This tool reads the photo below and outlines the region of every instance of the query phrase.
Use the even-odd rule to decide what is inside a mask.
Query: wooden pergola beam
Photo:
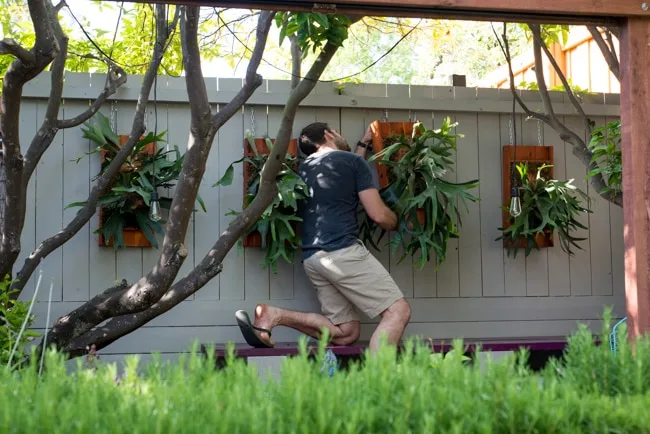
[[[430,18],[436,18],[483,21],[495,21],[567,24],[585,24],[607,26],[618,26],[619,19],[628,16],[650,16],[650,10],[644,9],[641,1],[633,0],[608,1],[580,0],[542,0],[414,0],[405,2],[394,0],[343,0],[339,1],[275,0],[135,0],[135,2],[155,2],[217,7],[275,10],[286,10],[343,14],[350,15]],[[595,6],[602,3],[607,3],[599,7]]]

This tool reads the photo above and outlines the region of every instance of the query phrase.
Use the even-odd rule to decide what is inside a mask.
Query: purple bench
[[[467,339],[463,341],[466,353],[473,353],[480,346],[481,351],[516,351],[521,348],[525,348],[531,351],[563,351],[567,344],[566,337],[558,336],[556,337],[503,338]],[[254,348],[246,344],[235,344],[234,351],[236,357],[246,359],[250,357],[271,357],[294,356],[299,354],[298,344],[294,342],[278,342],[274,348]],[[350,346],[326,346],[339,357],[346,358],[359,358],[365,351],[369,342],[360,342]],[[453,348],[452,340],[436,340],[428,339],[424,341],[434,352],[447,352]],[[219,362],[225,358],[228,347],[224,344],[215,345],[215,359]],[[310,342],[307,347],[313,355],[317,350],[319,345],[315,342]],[[202,353],[207,354],[207,345],[203,344],[201,348]]]

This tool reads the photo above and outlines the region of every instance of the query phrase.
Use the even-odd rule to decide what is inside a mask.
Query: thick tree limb
[[[59,51],[52,65],[50,78],[51,84],[51,88],[45,115],[42,123],[39,129],[32,139],[31,143],[25,155],[23,179],[24,189],[26,190],[32,175],[37,165],[45,151],[49,148],[58,130],[56,122],[62,99],[64,69],[67,58],[68,42],[68,38],[64,33],[57,18],[57,14],[49,0],[46,5],[53,32],[59,46]]]
[[[96,348],[101,349],[123,336],[136,329],[169,310],[201,288],[222,270],[222,262],[229,250],[234,246],[238,239],[261,215],[271,202],[276,193],[275,179],[284,159],[290,138],[296,111],[301,101],[312,91],[327,65],[339,47],[327,44],[304,79],[292,91],[283,112],[282,120],[273,149],[261,174],[261,183],[259,193],[253,201],[220,237],[208,253],[194,269],[174,285],[164,296],[148,309],[131,315],[115,317],[102,326],[72,341],[65,351],[74,357],[85,354],[89,345],[94,344]]]
[[[66,348],[71,340],[83,335],[107,319],[128,314],[133,315],[143,311],[160,300],[170,287],[188,253],[183,242],[193,210],[193,206],[205,169],[207,157],[214,138],[211,113],[200,65],[200,56],[197,39],[199,12],[199,7],[182,7],[181,33],[188,94],[192,103],[191,139],[184,159],[182,171],[177,184],[160,256],[157,265],[134,285],[120,293],[103,294],[86,303],[66,316],[57,321],[53,328],[49,342],[59,348]],[[273,16],[271,12],[261,12],[258,26],[258,38],[255,50],[261,54],[252,57],[247,74],[247,81],[238,96],[242,98],[240,108],[261,83],[261,80],[249,80],[257,77],[256,71],[259,64]],[[217,120],[224,123],[227,119],[223,113]],[[236,108],[230,111],[230,116],[236,112]],[[161,49],[165,45],[156,43]]]
[[[587,26],[587,27],[593,38],[603,55],[608,65],[610,70],[620,82],[620,64],[611,36],[611,32],[606,28],[607,41],[606,42],[601,33],[597,27],[592,25]]]
[[[24,189],[24,161],[22,157],[19,131],[21,99],[24,85],[43,71],[57,55],[59,48],[51,23],[46,0],[29,0],[28,5],[31,18],[34,25],[35,40],[28,63],[19,57],[10,66],[5,74],[0,102],[4,114],[0,118],[0,129],[3,133],[2,155],[5,165],[5,214],[0,224],[0,275],[12,274],[12,269],[21,249],[20,239],[24,223],[26,196]]]
[[[12,55],[20,60],[26,64],[30,65],[35,62],[35,57],[33,53],[19,45],[14,39],[8,38],[4,38],[0,43],[0,55],[5,55],[7,54]]]
[[[91,218],[95,214],[99,198],[103,195],[119,171],[120,167],[130,154],[137,140],[145,131],[144,123],[145,113],[155,76],[163,56],[163,52],[161,48],[165,44],[156,44],[153,55],[148,68],[144,76],[143,81],[135,111],[134,118],[129,138],[106,169],[98,179],[85,204],[79,211],[73,220],[61,231],[44,241],[27,257],[23,266],[16,276],[17,282],[11,287],[20,291],[28,281],[42,259],[58,248],[74,236]],[[157,22],[163,30],[158,35],[158,40],[164,43],[178,22],[178,14],[172,24],[171,30],[166,28],[164,11],[157,15]]]

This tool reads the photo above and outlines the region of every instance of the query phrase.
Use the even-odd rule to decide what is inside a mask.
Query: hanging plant
[[[478,179],[456,184],[442,179],[444,175],[453,169],[453,154],[456,150],[456,139],[463,136],[452,131],[457,125],[446,118],[438,130],[428,130],[420,123],[414,124],[412,136],[402,135],[391,136],[385,139],[386,147],[369,159],[387,167],[388,185],[379,191],[382,198],[398,216],[399,228],[388,244],[396,253],[399,246],[403,247],[402,255],[398,261],[399,264],[410,255],[421,270],[435,255],[436,269],[446,260],[447,241],[451,238],[458,238],[461,221],[458,205],[463,204],[467,212],[467,201],[475,202],[479,199],[469,192],[478,186]],[[360,232],[362,239],[376,248],[386,231],[378,232],[375,224],[364,212],[361,217]]]
[[[521,213],[515,217],[510,216],[508,228],[499,228],[503,233],[497,240],[504,240],[509,256],[512,251],[515,258],[519,248],[525,248],[525,256],[529,255],[533,247],[539,249],[539,237],[551,238],[556,231],[562,248],[568,254],[573,255],[572,246],[582,250],[578,243],[587,239],[574,237],[569,234],[577,229],[588,229],[576,219],[583,213],[592,212],[580,205],[580,198],[588,200],[588,196],[573,184],[573,179],[562,181],[554,179],[546,179],[541,173],[551,165],[542,165],[537,168],[536,175],[530,176],[528,163],[521,163],[516,166],[521,182],[519,193],[521,204]],[[508,211],[507,207],[503,207],[504,211]]]
[[[281,258],[292,265],[295,252],[300,249],[301,238],[296,231],[296,224],[303,220],[295,215],[298,209],[298,201],[308,197],[308,187],[302,180],[295,170],[298,160],[296,143],[292,143],[295,152],[287,152],[282,168],[276,176],[277,193],[272,202],[256,222],[242,237],[239,242],[241,247],[252,235],[259,239],[259,247],[265,250],[264,267],[271,267],[274,273],[277,272],[277,262]],[[228,186],[232,184],[234,173],[234,164],[243,163],[248,165],[245,178],[245,190],[243,208],[247,207],[255,198],[259,189],[262,170],[273,147],[273,142],[269,137],[260,142],[249,135],[247,139],[250,149],[249,155],[231,163],[220,180],[213,186]],[[238,216],[242,213],[231,209],[226,215]]]
[[[150,218],[151,197],[156,187],[171,188],[178,179],[182,168],[184,157],[175,145],[173,151],[156,150],[156,143],[164,142],[165,131],[155,136],[152,131],[138,140],[113,181],[110,190],[99,198],[98,203],[100,207],[100,226],[94,233],[99,234],[99,245],[119,247],[159,247],[155,234],[163,234],[164,221],[155,221]],[[102,175],[127,140],[128,136],[118,136],[111,128],[109,119],[101,113],[97,113],[91,122],[86,122],[82,128],[83,136],[97,145],[87,156],[100,152],[102,160],[100,173],[94,179]],[[159,197],[160,206],[168,210],[172,200],[167,197]],[[84,206],[87,202],[75,202],[65,207]],[[206,211],[205,205],[201,198],[196,196],[201,208]],[[168,154],[173,154],[175,158],[170,160]]]

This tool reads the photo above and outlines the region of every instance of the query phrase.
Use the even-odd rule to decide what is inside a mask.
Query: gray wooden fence
[[[591,195],[593,213],[583,219],[590,229],[576,234],[589,238],[572,258],[566,255],[556,242],[553,248],[509,258],[498,241],[502,187],[501,146],[509,143],[509,113],[513,99],[507,90],[373,84],[348,84],[341,95],[328,83],[320,83],[298,110],[293,137],[309,122],[324,121],[341,131],[350,143],[356,143],[369,123],[386,115],[390,121],[403,121],[416,117],[431,128],[447,116],[458,122],[458,131],[465,135],[459,142],[455,172],[449,175],[452,180],[480,179],[480,202],[470,205],[470,214],[465,216],[460,239],[450,241],[448,258],[437,274],[430,266],[419,272],[406,263],[398,265],[387,248],[376,254],[412,302],[413,316],[407,332],[435,338],[517,337],[566,335],[576,328],[576,321],[584,321],[598,329],[604,306],[613,306],[618,316],[624,313],[623,229],[622,210],[594,195],[585,181],[586,169],[552,129],[518,115],[519,144],[542,144],[554,147],[556,178],[575,178],[575,183]],[[173,353],[186,350],[193,338],[205,342],[243,341],[234,321],[234,311],[241,308],[252,310],[258,301],[301,310],[319,309],[315,295],[299,264],[280,264],[277,275],[260,267],[264,253],[256,249],[232,250],[226,258],[223,272],[187,301],[104,350],[106,354],[162,352]],[[209,211],[195,213],[185,241],[190,253],[181,271],[181,276],[197,264],[229,222],[228,210],[242,208],[242,168],[237,166],[233,186],[211,188],[231,162],[241,157],[245,129],[254,129],[257,136],[276,135],[290,83],[283,81],[266,81],[241,111],[222,127],[215,141],[200,190]],[[100,166],[99,155],[74,161],[91,147],[78,128],[60,132],[45,155],[29,187],[29,205],[23,238],[23,257],[42,240],[64,227],[74,216],[76,209],[65,209],[66,204],[86,198]],[[152,267],[160,253],[155,249],[132,248],[119,250],[97,247],[97,216],[67,244],[53,253],[43,263],[44,281],[55,280],[53,316],[62,315],[103,290],[117,279],[137,280]],[[160,78],[158,92],[158,128],[168,131],[168,142],[186,148],[190,115],[183,78]],[[61,115],[68,118],[83,111],[105,83],[103,76],[68,74]],[[25,88],[20,134],[27,143],[44,117],[50,79],[44,74]],[[119,135],[128,133],[141,77],[130,77],[128,82],[102,110],[109,117],[114,108]],[[618,95],[586,95],[584,109],[599,125],[618,116]],[[239,79],[207,79],[213,110],[217,110],[232,98],[243,82]],[[556,113],[579,132],[582,125],[561,93],[554,94]],[[43,291],[36,307],[38,327],[44,327],[47,294]],[[521,92],[533,111],[541,107],[535,92]],[[279,341],[295,339],[295,332],[278,329],[273,336]],[[375,320],[362,323],[362,339],[370,336]],[[153,106],[147,114],[148,129],[153,129]],[[29,297],[35,285],[31,282],[24,296]]]

